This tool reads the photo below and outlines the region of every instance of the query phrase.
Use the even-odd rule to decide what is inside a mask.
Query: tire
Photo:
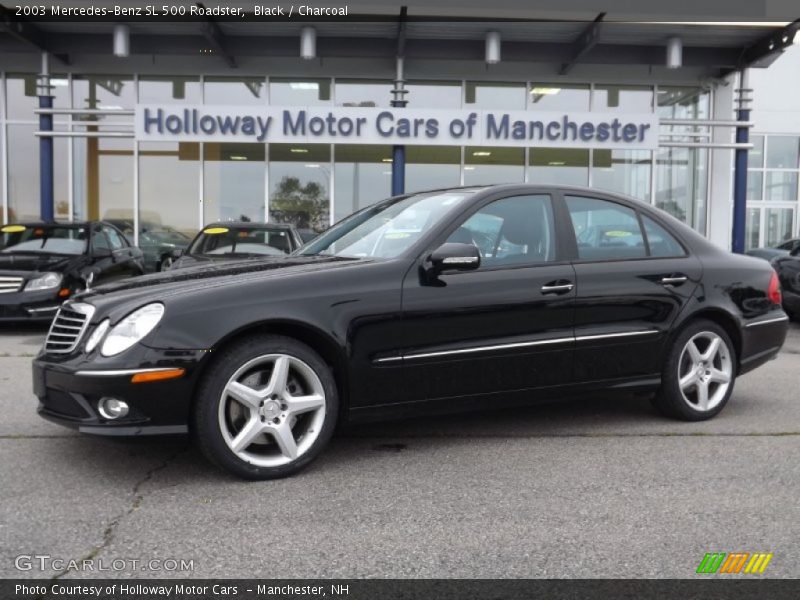
[[[687,421],[700,421],[712,418],[722,410],[732,394],[736,377],[737,361],[734,347],[729,336],[721,326],[709,320],[698,320],[690,323],[677,335],[668,351],[661,379],[661,386],[653,400],[655,407],[666,416]],[[713,351],[712,344],[718,349]]]
[[[163,272],[168,270],[172,267],[173,263],[173,257],[166,255],[161,258],[158,264],[156,271],[159,272]]]
[[[266,335],[246,338],[225,351],[223,355],[209,367],[200,384],[192,415],[191,431],[201,451],[212,463],[244,479],[263,480],[289,476],[303,469],[317,457],[333,435],[339,408],[336,384],[331,369],[317,353],[305,344],[284,336]]]

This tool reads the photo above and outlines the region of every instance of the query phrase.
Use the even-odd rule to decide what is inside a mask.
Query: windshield
[[[458,191],[432,192],[414,195],[398,201],[388,201],[373,206],[352,215],[321,235],[302,250],[300,255],[311,255],[320,254],[344,257],[364,257],[393,258],[399,256],[428,231],[434,227],[456,206],[477,190],[463,189]]]
[[[0,229],[0,252],[5,253],[25,252],[32,253],[72,255],[80,255],[86,252],[88,236],[86,227],[8,225]]]
[[[189,250],[189,254],[210,255],[210,256],[239,254],[256,255],[270,255],[275,256],[288,254],[292,249],[288,231],[281,229],[228,227],[220,226],[213,226],[205,229],[196,237]]]

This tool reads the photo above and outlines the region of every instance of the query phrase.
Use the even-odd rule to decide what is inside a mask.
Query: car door
[[[92,225],[92,231],[90,241],[90,250],[91,264],[89,269],[93,274],[91,285],[96,285],[116,280],[122,278],[122,272],[113,254],[111,244],[101,224],[97,223]]]
[[[403,285],[403,318],[404,346],[402,354],[406,398],[410,401],[425,399],[478,395],[555,386],[569,382],[572,376],[574,289],[574,271],[558,241],[553,198],[547,193],[527,193],[488,200],[453,226],[421,256],[419,265],[408,272]],[[443,242],[473,243],[480,249],[481,265],[476,271],[443,272],[431,282],[422,277],[420,269],[426,257]]]
[[[575,381],[579,383],[636,376],[648,376],[661,372],[661,351],[671,325],[698,285],[702,271],[700,261],[690,254],[665,225],[627,205],[608,198],[573,195],[565,195],[564,200],[574,235],[575,269],[577,289],[575,308]]]

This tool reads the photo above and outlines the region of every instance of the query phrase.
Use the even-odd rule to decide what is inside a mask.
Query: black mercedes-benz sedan
[[[208,225],[196,235],[184,252],[179,251],[174,254],[176,260],[171,264],[171,269],[181,269],[201,263],[259,258],[267,256],[284,256],[296,250],[304,244],[295,227],[288,224],[241,222],[220,222]]]
[[[128,242],[120,231],[108,223],[92,221],[68,223],[20,223],[0,227],[0,321],[51,321],[62,302],[93,283],[107,282],[143,273],[142,253]]]
[[[97,287],[62,306],[32,371],[41,416],[90,434],[125,435],[190,432],[210,460],[243,478],[264,479],[288,475],[309,464],[322,450],[339,422],[508,406],[599,391],[651,393],[659,411],[688,422],[711,418],[721,411],[731,396],[735,379],[777,355],[788,329],[776,273],[764,260],[724,252],[672,217],[639,201],[589,189],[527,185],[504,185],[438,190],[391,198],[351,215],[293,255],[194,267]]]

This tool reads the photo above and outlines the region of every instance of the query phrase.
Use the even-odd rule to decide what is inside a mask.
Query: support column
[[[39,138],[40,150],[40,219],[46,222],[54,221],[54,184],[53,137],[44,135]],[[49,62],[49,54],[42,52],[41,71],[38,81],[37,90],[39,101],[39,108],[48,109],[53,107],[53,97],[51,93],[52,88],[50,83]],[[53,116],[49,114],[39,114],[39,131],[44,132],[53,132]]]
[[[402,195],[405,190],[405,146],[399,145],[393,146],[392,161],[391,196]],[[407,103],[405,96],[408,92],[404,87],[405,83],[404,74],[404,58],[399,56],[397,60],[395,86],[392,91],[393,99],[391,102],[392,107],[399,108],[404,108]]]
[[[731,250],[736,253],[744,253],[745,249],[746,223],[747,210],[746,203],[748,152],[747,148],[736,148],[735,153],[734,178],[733,211],[732,238]],[[749,121],[750,114],[751,90],[749,86],[748,70],[744,69],[740,72],[739,87],[737,91],[737,120],[741,122]],[[749,127],[736,127],[736,143],[749,143]]]

